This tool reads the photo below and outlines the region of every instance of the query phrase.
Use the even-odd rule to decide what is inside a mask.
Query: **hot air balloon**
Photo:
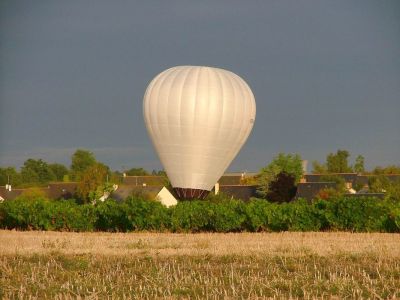
[[[145,123],[152,142],[178,198],[182,199],[205,198],[233,160],[248,137],[255,121],[256,109],[255,99],[251,90],[244,80],[236,74],[226,70],[212,67],[196,66],[178,66],[166,70],[159,74],[151,81],[145,93],[143,103],[143,111]]]

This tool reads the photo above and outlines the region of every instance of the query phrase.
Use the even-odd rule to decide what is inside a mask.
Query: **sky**
[[[256,98],[257,112],[254,128],[247,142],[229,168],[230,171],[256,171],[270,162],[279,152],[297,153],[308,162],[325,160],[327,153],[346,148],[351,154],[351,163],[359,153],[365,157],[367,169],[379,165],[400,164],[400,1],[356,1],[348,0],[326,1],[288,1],[284,0],[256,1],[93,1],[20,1],[6,0],[0,2],[0,166],[21,166],[26,159],[33,158],[69,165],[72,153],[78,148],[89,149],[100,160],[116,170],[139,166],[149,170],[162,168],[146,131],[142,114],[142,101],[147,84],[161,71],[176,65],[205,65],[227,69],[239,75],[249,84]]]

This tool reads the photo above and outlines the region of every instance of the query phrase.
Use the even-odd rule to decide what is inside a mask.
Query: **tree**
[[[352,172],[352,168],[348,165],[348,158],[350,155],[348,151],[346,150],[342,150],[338,149],[335,155],[332,153],[328,154],[326,161],[327,171],[330,173],[343,173]]]
[[[265,198],[268,193],[270,183],[275,180],[276,177],[279,173],[284,172],[291,175],[295,178],[295,185],[299,182],[303,175],[303,171],[302,160],[299,154],[289,154],[279,153],[272,161],[269,165],[261,169],[260,173],[257,177],[258,190],[257,190],[260,196]]]
[[[350,153],[346,150],[342,150],[338,149],[336,153],[331,153],[327,155],[326,162],[325,164],[321,164],[315,160],[313,163],[313,173],[316,174],[342,173],[354,172],[361,173],[365,172],[364,162],[364,158],[362,155],[358,155],[355,161],[354,168],[348,164],[348,160]]]
[[[165,171],[166,170],[154,170],[154,168],[151,174],[155,176],[163,176],[167,177],[167,175]]]
[[[22,182],[21,174],[17,172],[15,168],[13,167],[8,167],[4,168],[0,168],[0,186],[3,186],[9,183],[10,184],[13,186],[17,186],[21,184]]]
[[[23,168],[22,166],[21,170],[21,174],[23,183],[28,184],[43,184],[56,179],[56,177],[47,163],[41,159],[36,160],[34,159],[29,159],[24,162]]]
[[[330,175],[329,174],[321,176],[320,181],[323,182],[332,182],[336,183],[336,187],[334,189],[337,193],[338,194],[344,194],[346,191],[346,183],[344,178],[340,176],[336,175]]]
[[[376,167],[373,171],[372,173],[375,175],[381,175],[386,174],[384,175],[396,174],[400,174],[400,166],[392,165],[388,165],[390,166],[382,167]]]
[[[388,188],[390,184],[390,180],[383,174],[378,175],[369,177],[368,182],[368,186],[369,192],[374,193],[380,193],[385,192]]]
[[[400,180],[389,180],[385,173],[373,176],[369,177],[368,186],[369,184],[369,192],[376,193],[385,193],[385,199],[389,200],[394,203],[399,204],[400,202]]]
[[[25,186],[27,185],[34,184],[38,184],[39,182],[39,177],[37,173],[33,170],[30,168],[23,168],[25,167],[21,168],[21,174],[22,182]]]
[[[142,168],[132,168],[126,171],[125,172],[126,175],[129,176],[144,176],[149,175],[147,171]]]
[[[71,169],[72,177],[76,180],[80,180],[82,173],[88,169],[90,167],[96,164],[96,160],[93,153],[89,151],[83,149],[79,149],[75,151],[76,152],[72,155],[71,164]]]
[[[293,200],[296,194],[297,188],[295,182],[295,176],[284,172],[280,172],[276,177],[269,185],[269,190],[266,197],[268,201],[273,202],[281,203],[285,202],[289,202]]]
[[[49,167],[52,171],[55,176],[55,180],[59,181],[63,181],[65,175],[67,175],[69,171],[68,170],[64,165],[56,163],[52,163],[54,164],[49,164]]]
[[[356,158],[354,166],[354,171],[357,173],[361,173],[365,172],[364,161],[364,157],[362,155],[358,155]]]
[[[95,163],[95,164],[87,168],[81,175],[81,179],[78,185],[77,192],[79,197],[81,198],[82,202],[86,203],[97,199],[97,198],[102,196],[102,192],[104,188],[107,183],[107,176],[109,173],[108,167],[103,164],[99,163]]]
[[[320,164],[319,162],[315,161],[313,161],[312,166],[313,166],[313,170],[312,173],[317,174],[326,174],[328,172],[327,168],[325,164]]]

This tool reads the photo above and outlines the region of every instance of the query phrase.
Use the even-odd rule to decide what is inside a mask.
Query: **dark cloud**
[[[257,120],[250,139],[232,165],[233,170],[257,170],[279,152],[298,152],[307,160],[322,160],[328,152],[343,148],[366,157],[369,166],[399,163],[400,143],[400,3],[396,1],[200,1],[115,2],[103,1],[10,1],[0,3],[0,165],[19,165],[28,157],[39,157],[68,164],[70,155],[77,146],[92,149],[98,157],[118,170],[123,165],[145,167],[149,169],[161,167],[147,135],[143,123],[141,102],[147,83],[158,73],[171,66],[188,64],[216,66],[228,69],[242,76],[253,89],[257,103]]]

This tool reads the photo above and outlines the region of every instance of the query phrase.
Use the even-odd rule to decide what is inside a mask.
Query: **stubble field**
[[[374,298],[379,299],[400,298],[400,235],[396,234],[334,232],[330,233],[253,233],[219,234],[207,233],[193,234],[149,233],[94,233],[28,232],[4,231],[0,232],[0,298],[38,299],[99,298],[129,298],[148,299],[163,298],[226,299],[249,298]]]

